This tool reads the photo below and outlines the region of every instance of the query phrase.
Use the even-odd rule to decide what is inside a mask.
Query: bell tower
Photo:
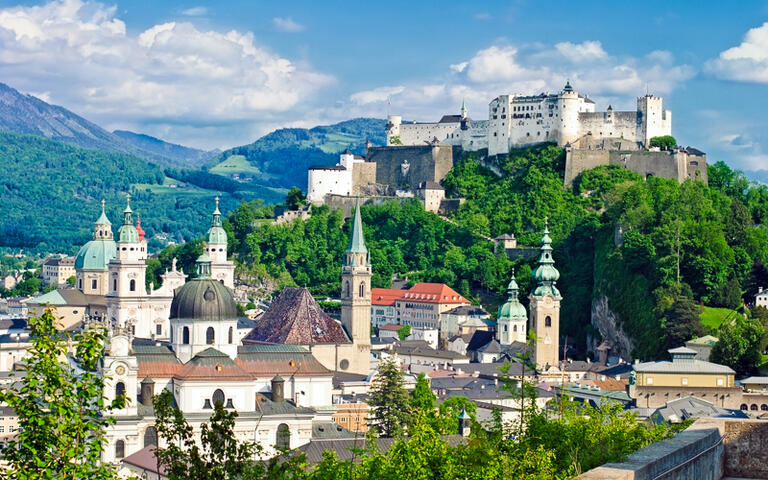
[[[543,372],[553,368],[559,368],[559,317],[561,296],[555,284],[559,277],[559,272],[554,266],[554,262],[548,228],[545,219],[545,227],[541,241],[539,264],[533,272],[533,277],[537,284],[530,296],[530,328],[535,335],[535,351],[534,360],[539,370]]]
[[[207,233],[207,245],[203,248],[211,260],[211,278],[221,282],[230,289],[234,289],[234,271],[235,267],[233,262],[227,260],[227,236],[226,232],[222,226],[221,213],[219,209],[219,196],[215,200],[216,205],[212,217],[212,225]]]
[[[341,275],[341,322],[357,348],[354,360],[355,365],[350,365],[349,371],[368,373],[369,369],[371,314],[371,284],[372,272],[369,253],[365,245],[360,209],[358,200],[356,204],[349,245],[345,254]]]

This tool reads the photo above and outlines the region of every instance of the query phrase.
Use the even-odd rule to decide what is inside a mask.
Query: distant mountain
[[[143,134],[122,130],[115,130],[112,133],[127,142],[142,150],[156,154],[165,157],[176,159],[182,162],[186,162],[191,166],[204,164],[208,160],[221,153],[221,150],[210,151],[206,151],[188,147],[164,141],[158,138]]]
[[[17,133],[35,135],[80,147],[118,153],[128,153],[165,167],[196,167],[200,165],[199,159],[191,161],[140,147],[110,132],[62,107],[49,104],[31,95],[26,95],[0,82],[0,129]]]
[[[224,151],[207,165],[210,172],[256,183],[264,182],[269,186],[288,188],[294,185],[306,190],[307,182],[307,168],[314,165],[335,165],[338,159],[339,154],[347,148],[357,154],[364,155],[366,139],[380,146],[385,143],[385,121],[381,119],[365,118],[358,118],[327,126],[318,126],[311,129],[290,128],[277,130],[262,137],[253,143]]]

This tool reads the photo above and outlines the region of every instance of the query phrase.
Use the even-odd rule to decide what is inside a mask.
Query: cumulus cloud
[[[381,87],[371,90],[358,92],[351,95],[349,99],[356,105],[365,105],[378,102],[383,102],[388,101],[391,97],[400,93],[405,90],[405,86],[390,86],[388,87]]]
[[[296,22],[289,17],[276,17],[272,19],[273,27],[277,30],[283,32],[292,33],[296,33],[305,30],[304,26]]]
[[[208,14],[208,10],[207,7],[201,6],[192,7],[184,10],[182,10],[181,14],[187,16],[204,16]]]
[[[706,64],[706,69],[718,77],[725,79],[745,82],[768,83],[768,21],[759,26],[751,29],[745,35],[741,44],[721,52],[717,58],[709,60]]]
[[[183,142],[195,138],[199,145],[201,136],[193,133],[196,128],[205,128],[211,143],[223,139],[247,142],[254,138],[232,138],[233,124],[244,133],[259,129],[253,122],[275,122],[297,115],[292,110],[312,99],[318,90],[334,82],[333,77],[317,71],[309,65],[283,57],[258,44],[250,32],[203,30],[188,22],[171,22],[155,25],[137,34],[128,33],[125,23],[117,17],[115,8],[79,0],[58,0],[39,6],[0,9],[0,75],[6,83],[27,92],[45,92],[51,100],[107,127],[139,128],[151,134],[167,128],[169,140]]]
[[[415,82],[406,85],[393,99],[393,109],[410,119],[426,121],[435,119],[444,113],[456,111],[464,98],[475,118],[486,118],[488,101],[501,94],[534,94],[559,91],[568,79],[581,94],[587,94],[603,103],[603,109],[609,103],[618,108],[635,108],[635,97],[645,92],[646,87],[654,94],[667,95],[694,76],[696,70],[688,65],[676,63],[671,52],[656,50],[639,57],[610,54],[599,41],[586,40],[580,43],[564,42],[553,44],[527,44],[523,45],[493,44],[456,63],[448,65],[442,78],[423,83]]]

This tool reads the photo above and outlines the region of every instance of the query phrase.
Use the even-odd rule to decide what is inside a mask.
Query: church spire
[[[222,226],[221,219],[221,213],[219,209],[219,196],[215,197],[215,209],[213,213],[213,221],[212,226],[216,227],[220,227]]]
[[[106,215],[105,210],[105,200],[101,200],[101,213],[100,215],[94,224],[93,238],[97,240],[111,240],[113,237],[113,235],[110,221]]]
[[[537,266],[533,273],[533,277],[537,282],[537,286],[532,294],[535,296],[542,296],[550,294],[560,298],[560,294],[555,284],[560,275],[558,271],[554,266],[554,260],[552,256],[552,248],[551,246],[552,240],[549,235],[548,222],[545,217],[545,225],[541,241],[540,256]]]
[[[222,226],[221,213],[219,209],[219,197],[215,197],[215,209],[212,215],[212,225],[207,233],[207,238],[208,244],[215,245],[227,245],[227,235]],[[224,260],[226,260],[226,255],[224,255]]]
[[[368,253],[365,243],[362,222],[360,212],[359,197],[357,197],[353,225],[351,230],[349,246],[348,245],[347,253]]]
[[[139,234],[136,228],[133,224],[132,215],[133,212],[130,206],[130,194],[128,194],[126,198],[126,207],[123,213],[124,218],[123,225],[118,230],[118,242],[125,243],[139,243]]]

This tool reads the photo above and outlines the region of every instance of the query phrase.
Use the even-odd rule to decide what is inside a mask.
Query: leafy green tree
[[[700,319],[699,308],[691,298],[682,296],[675,299],[665,316],[665,327],[667,335],[667,341],[669,348],[674,348],[683,345],[685,341],[705,334],[705,330]]]
[[[285,204],[292,210],[297,210],[305,204],[306,198],[302,190],[295,186],[293,186],[290,190],[286,196]]]
[[[426,374],[422,372],[418,375],[416,385],[410,396],[410,405],[412,410],[422,410],[426,414],[430,414],[434,413],[436,396],[432,392]]]
[[[744,319],[739,317],[733,322],[725,322],[720,328],[718,341],[712,349],[711,358],[713,362],[727,365],[734,369],[739,376],[747,375],[755,372],[757,367],[761,362],[761,346],[766,334],[766,328],[756,319]]]
[[[399,340],[404,341],[411,333],[411,327],[410,325],[406,325],[397,330],[397,333]]]
[[[105,402],[103,395],[104,380],[99,369],[106,339],[104,328],[90,325],[81,333],[74,336],[74,361],[77,367],[73,369],[64,359],[67,353],[67,338],[56,329],[55,311],[47,308],[42,316],[30,318],[28,322],[31,346],[27,355],[21,362],[25,375],[0,391],[0,401],[15,411],[18,417],[19,429],[3,450],[7,478],[25,479],[117,479],[115,468],[100,459],[106,443],[105,428],[115,421],[104,414],[125,407],[125,398],[120,396],[110,403]]]
[[[410,418],[409,396],[404,387],[404,378],[403,373],[393,357],[388,357],[380,362],[377,374],[373,378],[368,404],[371,408],[370,421],[371,428],[375,430],[380,436],[393,437],[401,436]]]
[[[74,286],[76,282],[76,277],[77,276],[73,275],[68,278],[67,277],[66,283],[67,285]]]
[[[670,135],[666,135],[662,136],[658,136],[650,138],[649,146],[653,148],[653,147],[657,147],[663,150],[670,150],[677,145],[676,139]]]

